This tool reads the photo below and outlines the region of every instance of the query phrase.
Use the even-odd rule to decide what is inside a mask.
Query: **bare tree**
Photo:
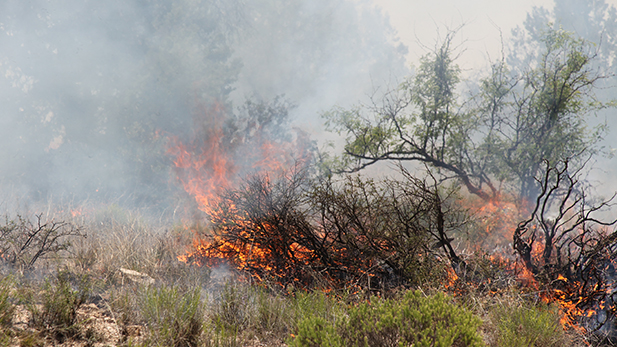
[[[48,255],[68,250],[71,245],[71,238],[78,237],[85,237],[81,230],[73,224],[61,221],[59,222],[53,220],[44,222],[41,218],[41,215],[37,215],[35,223],[18,215],[16,220],[9,220],[7,216],[5,225],[0,226],[0,256],[4,262],[21,271],[27,271],[33,269],[36,262]]]
[[[615,195],[608,199],[597,203],[592,203],[580,180],[581,169],[569,172],[569,163],[567,160],[552,166],[548,161],[544,161],[544,175],[536,180],[541,190],[529,218],[518,224],[513,236],[513,248],[521,258],[527,269],[561,301],[572,304],[577,310],[584,311],[603,307],[608,314],[603,322],[595,322],[594,327],[599,327],[613,315],[615,308],[612,299],[614,266],[613,261],[617,255],[617,231],[609,229],[617,220],[603,221],[597,217],[597,213],[611,206]]]

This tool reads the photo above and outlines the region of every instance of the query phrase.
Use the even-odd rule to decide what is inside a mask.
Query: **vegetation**
[[[444,178],[454,177],[472,193],[486,200],[497,198],[504,184],[523,198],[534,199],[540,190],[534,178],[541,173],[542,160],[553,162],[569,158],[578,163],[590,153],[594,153],[603,129],[586,129],[586,120],[597,111],[609,105],[599,101],[595,95],[599,81],[607,77],[591,65],[597,55],[593,45],[563,30],[547,27],[540,31],[539,48],[519,47],[528,54],[525,66],[509,66],[504,59],[493,64],[488,76],[478,81],[478,91],[465,100],[456,94],[460,79],[460,69],[456,64],[452,44],[456,31],[450,32],[439,46],[423,57],[415,75],[396,89],[387,93],[381,101],[373,100],[373,105],[348,110],[336,108],[324,115],[331,129],[347,137],[343,156],[339,160],[336,171],[357,171],[381,161],[412,161],[425,163],[443,174]]]
[[[291,343],[295,346],[398,346],[402,345],[427,346],[483,346],[482,340],[477,330],[482,322],[471,313],[453,304],[442,294],[426,297],[419,291],[409,291],[400,298],[383,300],[377,299],[368,303],[362,303],[347,310],[347,314],[334,321],[328,321],[321,317],[307,316],[298,325],[298,337]]]
[[[3,340],[6,345],[38,346],[71,344],[81,341],[89,345],[160,346],[244,346],[259,343],[265,345],[318,345],[313,341],[330,341],[332,345],[364,345],[357,332],[364,332],[369,345],[388,345],[388,341],[421,341],[421,335],[404,335],[412,331],[426,329],[426,340],[454,341],[443,346],[471,346],[491,342],[482,338],[482,332],[488,330],[494,336],[502,336],[494,317],[503,317],[498,305],[485,306],[482,310],[468,303],[465,296],[445,296],[436,282],[431,287],[435,292],[429,295],[410,290],[384,292],[335,290],[327,294],[320,290],[295,290],[290,287],[284,293],[276,282],[266,281],[254,286],[244,282],[239,274],[217,267],[204,273],[204,268],[186,265],[163,253],[186,249],[190,245],[191,237],[182,237],[183,227],[169,234],[146,225],[135,233],[148,233],[140,242],[130,242],[136,235],[120,232],[145,222],[139,216],[126,214],[114,208],[113,214],[104,213],[109,223],[101,227],[100,218],[95,223],[97,237],[89,237],[69,247],[71,256],[55,264],[63,270],[39,266],[36,271],[51,271],[53,277],[45,280],[33,276],[36,272],[12,275],[3,279],[0,299],[3,321]],[[552,314],[538,320],[539,325],[552,324],[560,329],[542,333],[557,339],[570,339],[559,323],[560,315]],[[150,275],[156,281],[152,284],[135,281],[118,270],[131,264],[141,273]],[[76,257],[92,247],[98,248],[86,268]],[[543,305],[526,307],[530,315],[541,314]],[[530,329],[542,329],[532,320]],[[164,252],[161,245],[175,245]],[[486,300],[478,293],[475,300]],[[428,290],[429,282],[423,282],[423,287]],[[143,249],[160,250],[144,253]],[[431,336],[430,331],[439,333]]]
[[[504,304],[495,308],[491,314],[494,315],[493,319],[497,324],[497,340],[495,345],[504,347],[525,346],[562,346],[567,345],[567,338],[562,328],[559,324],[559,315],[557,309],[549,306],[545,307],[515,306],[511,304]]]
[[[92,126],[88,133],[69,126],[61,132],[77,144],[76,138],[122,132],[116,152],[121,160],[140,162],[129,175],[137,182],[134,195],[163,181],[172,172],[186,191],[175,195],[177,205],[154,218],[114,203],[70,212],[54,211],[51,202],[45,214],[9,217],[0,228],[0,344],[11,346],[87,345],[154,346],[550,346],[615,345],[617,316],[614,260],[617,256],[616,220],[603,221],[598,214],[611,207],[613,200],[592,200],[581,177],[590,158],[597,154],[604,127],[587,128],[589,116],[613,104],[599,101],[595,91],[605,76],[595,59],[613,59],[590,43],[554,25],[535,26],[533,41],[518,41],[520,52],[493,63],[489,72],[463,92],[452,32],[421,60],[413,75],[374,104],[350,109],[336,108],[325,114],[331,129],[348,136],[342,157],[330,163],[303,131],[290,131],[291,103],[278,96],[268,103],[253,97],[232,111],[229,86],[240,74],[232,49],[239,30],[220,18],[254,19],[253,30],[270,26],[286,28],[308,22],[301,10],[300,21],[280,23],[249,7],[244,14],[239,2],[154,2],[145,27],[159,38],[143,43],[142,69],[126,102],[107,96],[115,124]],[[174,134],[161,141],[157,126],[167,122],[153,116],[165,100],[145,106],[135,103],[136,122],[116,111],[142,97],[141,84],[156,84],[160,81],[181,95],[195,94],[195,113],[186,109],[187,101],[178,97],[173,113],[196,114],[192,123],[181,119],[168,128]],[[392,177],[370,178],[357,172],[385,160],[399,164]],[[492,252],[470,242],[498,232],[512,246]],[[489,214],[508,214],[509,202],[516,214],[491,224]],[[149,203],[158,194],[145,194],[133,200]],[[214,82],[193,82],[193,73]],[[280,10],[296,13],[293,1]],[[176,210],[185,210],[185,219],[176,218]],[[403,162],[424,163],[410,169]],[[283,5],[271,0],[272,10]],[[144,41],[131,35],[127,42]]]

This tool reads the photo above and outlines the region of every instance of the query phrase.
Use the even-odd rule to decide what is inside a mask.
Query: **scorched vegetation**
[[[344,145],[339,155],[320,151],[307,133],[290,125],[294,104],[281,95],[270,100],[252,96],[236,108],[228,97],[235,64],[230,63],[231,48],[218,46],[221,66],[204,61],[203,78],[227,71],[215,93],[203,81],[195,82],[192,120],[159,132],[155,122],[122,126],[131,145],[143,136],[155,150],[140,154],[136,146],[122,156],[141,160],[134,170],[147,168],[158,175],[143,174],[136,192],[169,178],[168,190],[142,196],[139,201],[157,200],[157,214],[118,203],[97,203],[84,199],[78,208],[62,203],[33,206],[46,213],[7,215],[0,227],[0,345],[15,346],[444,346],[584,346],[617,344],[617,236],[613,194],[598,199],[585,177],[593,160],[602,154],[600,143],[607,130],[606,125],[589,126],[593,115],[615,104],[600,98],[600,85],[611,76],[596,63],[608,57],[598,46],[552,24],[529,30],[530,38],[518,37],[516,54],[496,60],[479,78],[465,81],[457,62],[456,31],[451,31],[424,56],[410,78],[369,103],[348,109],[335,107],[323,114],[329,128],[343,137]],[[160,49],[146,48],[152,62],[169,59],[164,52],[190,56],[172,47],[183,34],[159,37]],[[184,21],[188,32],[197,23],[216,21],[213,9],[205,18],[174,17],[180,3],[163,12],[156,23]],[[220,31],[202,31],[193,40],[241,35],[225,25]],[[249,9],[256,26],[271,23],[260,15]],[[366,169],[386,166],[388,175],[374,175]],[[233,6],[220,8],[222,15],[242,14]],[[149,74],[144,83],[168,77]]]

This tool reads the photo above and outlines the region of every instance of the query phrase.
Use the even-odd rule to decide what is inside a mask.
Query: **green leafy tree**
[[[504,59],[494,64],[488,76],[479,80],[478,92],[465,99],[457,94],[461,71],[455,62],[452,44],[455,31],[450,32],[442,43],[422,58],[415,75],[396,89],[387,93],[381,103],[349,110],[337,108],[325,114],[329,128],[347,136],[345,148],[337,169],[344,171],[356,171],[378,162],[390,160],[423,162],[442,173],[445,179],[453,177],[463,184],[469,192],[487,200],[496,198],[500,192],[498,188],[505,182],[517,187],[516,191],[524,197],[534,197],[539,189],[534,178],[539,170],[543,159],[580,158],[593,153],[602,129],[592,130],[586,127],[587,118],[596,111],[608,106],[599,101],[595,95],[596,84],[605,76],[593,69],[591,63],[597,55],[592,45],[568,32],[548,27],[542,34],[539,47],[527,47],[528,64],[525,69],[511,69]]]

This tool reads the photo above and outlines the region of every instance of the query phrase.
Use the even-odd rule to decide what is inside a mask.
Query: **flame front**
[[[186,192],[193,196],[199,209],[208,216],[210,232],[206,234],[195,232],[192,248],[188,253],[179,257],[180,261],[212,266],[224,263],[230,264],[237,270],[249,273],[259,281],[265,274],[287,280],[298,281],[296,268],[309,264],[312,258],[311,251],[296,242],[287,240],[270,240],[263,242],[263,235],[267,235],[271,238],[281,234],[271,232],[276,226],[269,221],[267,216],[254,217],[225,198],[225,192],[239,184],[238,174],[263,175],[267,177],[279,174],[290,168],[300,158],[305,158],[306,154],[300,143],[289,141],[274,142],[265,138],[258,128],[249,140],[240,138],[229,138],[234,135],[225,130],[226,109],[217,104],[205,109],[199,123],[205,124],[194,135],[192,140],[185,143],[174,137],[170,138],[168,153],[172,156],[178,179],[182,184]],[[263,245],[278,245],[284,249],[274,249]],[[280,258],[280,253],[284,253],[285,261]],[[216,224],[217,230],[211,230]]]

